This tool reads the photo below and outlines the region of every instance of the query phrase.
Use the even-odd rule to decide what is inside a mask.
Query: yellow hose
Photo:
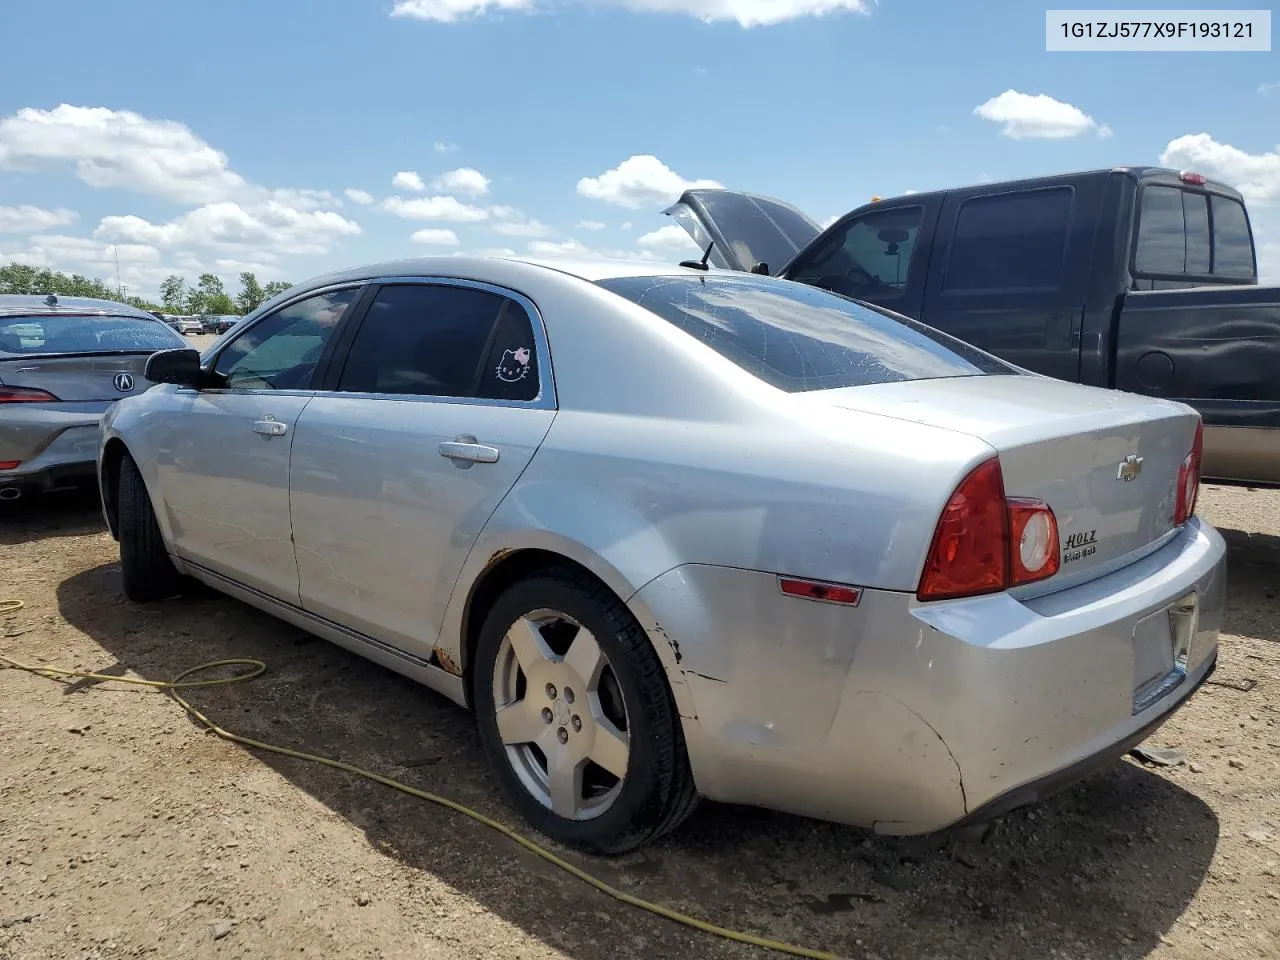
[[[617,889],[501,823],[455,801],[418,789],[377,773],[341,761],[280,746],[238,735],[217,725],[181,696],[177,691],[241,683],[257,678],[267,671],[266,662],[253,658],[231,658],[206,662],[183,671],[169,682],[68,670],[52,666],[32,667],[0,654],[0,667],[22,671],[51,679],[79,679],[144,686],[165,692],[206,729],[224,740],[280,755],[317,763],[356,775],[459,813],[496,831],[533,853],[617,901],[697,930],[725,939],[811,960],[840,960],[837,955],[735,930],[697,919]],[[201,672],[222,667],[243,667],[247,669],[230,677],[201,680],[186,679]],[[22,600],[2,600],[0,604],[0,614],[23,608]]]

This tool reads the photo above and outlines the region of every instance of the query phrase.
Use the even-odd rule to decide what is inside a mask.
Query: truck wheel
[[[134,602],[148,602],[173,596],[179,592],[181,580],[168,555],[150,498],[139,470],[132,457],[125,453],[119,465],[118,502],[118,525],[123,585],[126,596]]]
[[[557,841],[592,853],[615,854],[631,851],[674,829],[695,809],[697,798],[681,726],[663,668],[646,634],[619,599],[608,588],[581,572],[566,569],[540,574],[513,585],[495,601],[482,626],[470,678],[482,745],[506,796],[535,828]]]

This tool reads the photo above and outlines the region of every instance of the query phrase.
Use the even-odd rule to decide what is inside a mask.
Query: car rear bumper
[[[684,727],[699,790],[713,799],[766,806],[897,834],[926,833],[1007,811],[1068,784],[1142,740],[1184,702],[1214,668],[1225,596],[1225,545],[1216,530],[1194,519],[1168,543],[1143,560],[1084,584],[1034,599],[1018,600],[1006,594],[921,605],[909,594],[865,589],[856,608],[782,596],[773,574],[707,566],[678,567],[641,589],[631,604],[657,643],[672,643],[687,691]]]
[[[38,443],[34,455],[28,454],[15,469],[0,470],[0,489],[18,490],[22,493],[52,490],[91,482],[95,478],[100,412],[71,416],[63,415],[54,423],[40,425],[50,427],[49,436]],[[9,425],[0,424],[0,460],[19,459],[17,454],[10,456],[5,454],[4,432]],[[21,450],[31,449],[30,444],[23,442]]]

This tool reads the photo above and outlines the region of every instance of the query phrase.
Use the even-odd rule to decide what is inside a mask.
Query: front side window
[[[537,398],[539,391],[537,356],[530,317],[518,303],[498,294],[466,286],[421,283],[386,285],[380,290],[353,341],[337,389],[348,392],[527,401]]]
[[[1017,370],[988,354],[915,321],[882,312],[809,285],[742,275],[734,277],[625,277],[598,281],[599,285],[657,315],[766,383],[790,393],[891,382],[991,374],[1015,375]]]
[[[851,222],[841,231],[836,231],[789,273],[789,278],[854,298],[889,302],[904,296],[910,276],[912,257],[924,210],[919,206],[909,206],[869,213]]]
[[[1073,194],[1070,188],[1062,187],[975,197],[964,202],[959,209],[942,289],[949,292],[1058,289],[1062,281]]]
[[[281,309],[253,325],[220,353],[214,368],[214,387],[226,389],[277,390],[314,388],[313,376],[324,349],[339,322],[355,297],[356,289],[346,289],[326,293],[300,300]]]

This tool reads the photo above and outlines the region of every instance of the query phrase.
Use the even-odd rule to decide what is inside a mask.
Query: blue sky
[[[779,196],[822,221],[878,195],[1088,167],[1164,162],[1226,179],[1247,192],[1266,278],[1280,282],[1280,60],[1272,53],[1101,54],[1044,52],[1044,6],[994,0],[979,5],[920,0],[261,0],[182,3],[166,0],[6,0],[0,80],[0,262],[18,259],[114,279],[116,255],[129,290],[153,296],[163,275],[213,270],[233,284],[240,269],[256,269],[260,279],[300,280],[335,267],[404,255],[507,250],[541,255],[587,251],[674,259],[688,252],[660,212],[685,183],[707,180]]]

